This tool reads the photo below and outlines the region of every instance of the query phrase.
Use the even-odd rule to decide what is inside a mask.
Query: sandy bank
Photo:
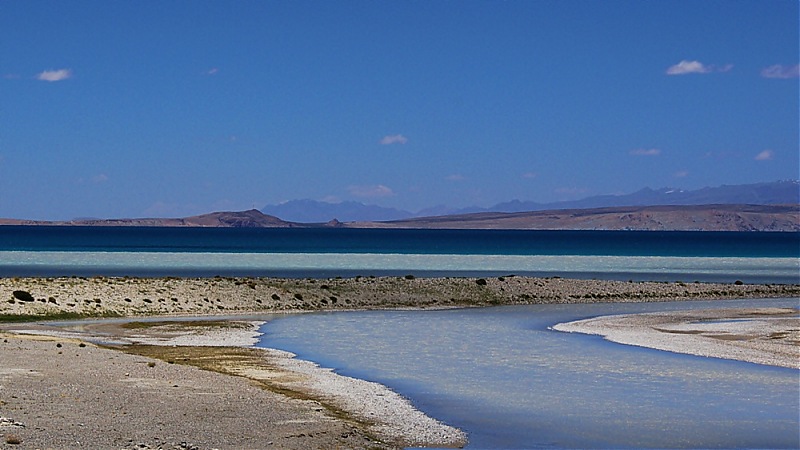
[[[414,445],[459,447],[466,442],[466,435],[421,413],[402,397],[382,385],[342,376],[280,350],[247,348],[258,336],[259,321],[197,321],[74,324],[64,327],[33,324],[14,326],[12,332],[0,335],[5,341],[0,352],[5,357],[11,345],[12,357],[0,361],[0,416],[11,424],[0,428],[0,433],[21,439],[31,447],[120,447],[181,448],[182,443],[195,448],[396,448]],[[50,391],[69,390],[76,399],[52,399],[54,406],[46,412],[45,424],[36,405],[43,399],[32,399],[31,390],[44,386]],[[80,437],[65,430],[64,413],[78,408],[85,411],[80,420],[85,432]],[[186,408],[180,402],[196,401],[210,416],[203,419],[175,413],[174,408]],[[219,394],[216,399],[200,387],[222,374],[236,375],[215,388]],[[129,392],[131,387],[151,390],[135,393],[138,409],[123,404],[132,399],[116,391]],[[260,400],[253,404],[253,386],[273,394]],[[109,342],[122,353],[80,342]],[[214,434],[207,431],[214,416],[222,416]],[[288,416],[276,421],[283,426],[273,427],[273,410]],[[34,369],[19,361],[36,359]],[[108,416],[116,416],[120,423],[107,424]],[[75,358],[62,349],[75,350]],[[84,405],[81,400],[93,400],[92,404]],[[97,397],[97,392],[115,394]],[[142,417],[142,409],[152,412]],[[177,400],[168,394],[179,393]],[[199,400],[194,393],[203,391]],[[230,435],[242,435],[233,440]]]
[[[738,308],[734,309],[714,309],[691,311],[681,311],[605,316],[555,325],[554,330],[600,335],[613,342],[701,356],[730,359],[800,369],[800,308]]]
[[[390,448],[394,446],[378,442],[358,424],[333,415],[318,402],[311,399],[294,398],[262,388],[247,378],[231,376],[182,364],[170,364],[161,360],[124,353],[61,337],[35,336],[0,333],[0,418],[0,448],[41,449],[49,448],[182,449],[239,448]]]
[[[314,448],[344,447],[351,448],[388,448],[414,446],[458,447],[466,444],[466,434],[439,422],[415,409],[406,399],[380,384],[343,376],[310,362],[296,359],[292,353],[271,349],[244,348],[257,342],[261,321],[213,320],[173,320],[169,321],[77,323],[55,327],[45,324],[22,324],[7,327],[15,334],[12,339],[61,342],[102,342],[125,353],[114,358],[124,360],[133,354],[185,366],[193,366],[246,379],[268,391],[279,393],[286,397],[283,402],[299,401],[316,404],[315,413],[327,412],[330,421],[342,421],[344,426],[357,430],[335,434],[318,432],[316,440],[307,441]],[[301,414],[291,421],[297,429],[293,436],[300,437],[309,433],[301,433],[309,419]],[[296,448],[294,444],[274,444],[281,436],[271,436],[269,447]],[[180,442],[204,443],[208,439],[190,434]],[[194,384],[194,373],[181,375],[182,383]],[[225,440],[218,448],[239,448]],[[51,373],[54,382],[60,383],[61,373]],[[106,379],[93,379],[92,384],[109,384]],[[71,370],[81,371],[86,358]],[[83,440],[102,445],[88,435]],[[35,349],[27,348],[28,357],[34,357]],[[196,423],[185,425],[191,428],[203,425]],[[18,415],[12,420],[25,424]],[[130,432],[122,423],[117,427]],[[102,360],[90,363],[103,365]],[[102,351],[92,345],[92,351]],[[86,420],[91,420],[92,414],[87,414]],[[59,372],[67,366],[59,365]],[[115,408],[112,402],[106,408]],[[37,373],[47,369],[37,368]],[[266,424],[255,425],[263,428]]]

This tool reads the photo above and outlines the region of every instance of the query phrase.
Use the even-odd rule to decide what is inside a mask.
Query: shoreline
[[[340,421],[360,432],[340,434],[357,436],[356,442],[347,442],[345,448],[390,448],[423,447],[460,448],[467,444],[466,434],[419,411],[405,398],[383,385],[338,374],[313,362],[299,359],[292,353],[276,349],[253,347],[260,335],[258,328],[266,322],[259,320],[200,318],[194,319],[162,317],[152,321],[98,321],[85,324],[77,321],[66,324],[31,323],[0,327],[0,336],[7,344],[9,337],[31,342],[56,342],[57,349],[68,343],[85,343],[99,351],[104,350],[124,354],[116,358],[141,357],[199,369],[246,380],[266,391],[278,394],[288,402],[299,401],[316,403],[315,412],[330,416],[329,420]],[[295,437],[304,437],[303,428],[308,419],[299,417],[290,421],[297,424]],[[0,417],[11,422],[26,424],[20,417],[2,417],[3,402],[0,396]],[[0,380],[15,371],[0,364]],[[317,447],[343,446],[342,440],[338,438]],[[141,442],[136,448],[163,448],[159,447],[143,447]],[[306,448],[304,444],[286,448]],[[148,362],[148,367],[154,367],[156,363]],[[71,370],[83,371],[79,366]],[[0,394],[4,388],[0,382]]]
[[[200,348],[208,347],[223,348],[241,347],[253,350],[254,355],[244,364],[238,361],[211,368],[220,372],[243,377],[262,384],[269,390],[297,393],[318,400],[330,408],[342,412],[364,424],[369,433],[384,441],[404,447],[415,446],[462,447],[466,442],[466,434],[427,416],[413,407],[409,401],[384,385],[338,374],[311,361],[298,359],[294,353],[272,348],[254,347],[262,333],[258,331],[264,320],[225,319],[221,321],[213,318],[206,320],[175,321],[165,318],[149,322],[98,323],[67,328],[73,332],[49,329],[16,331],[29,334],[58,335],[86,340],[107,342],[104,346],[120,349],[124,352],[155,357],[169,361],[177,358],[169,351],[160,352],[158,347],[183,347],[187,353],[205,354]]]
[[[47,398],[47,423],[42,423],[37,392],[47,379],[45,392],[64,390],[64,377],[83,378],[87,362],[93,371],[113,371],[115,376],[93,378],[91,386],[67,383],[81,399],[93,389],[125,393],[130,370],[143,371],[142,366],[180,370],[183,383],[165,384],[164,378],[136,377],[143,387],[163,383],[164,390],[136,397],[149,411],[162,409],[167,386],[182,394],[185,409],[203,405],[211,411],[221,406],[184,390],[213,373],[226,379],[225,404],[226,416],[244,417],[239,423],[217,427],[208,416],[188,419],[194,432],[173,443],[191,448],[230,448],[232,442],[252,447],[235,436],[260,425],[253,423],[252,403],[232,399],[253,388],[277,397],[262,400],[268,409],[296,411],[275,430],[259,428],[256,435],[280,448],[330,447],[365,448],[399,448],[411,446],[462,447],[467,435],[418,412],[408,401],[382,385],[345,377],[281,350],[253,348],[261,316],[319,310],[394,309],[435,309],[513,304],[635,302],[800,296],[800,285],[745,285],[710,283],[629,282],[518,277],[418,279],[410,276],[354,279],[176,278],[0,278],[0,317],[39,320],[35,323],[0,322],[0,403],[0,436],[17,436],[40,447],[74,446],[75,435],[63,421],[76,405]],[[168,448],[147,427],[160,421],[139,410],[132,421],[115,424],[115,433],[86,430],[81,442],[121,448]],[[87,405],[83,422],[103,423],[109,409],[128,407],[108,400]],[[78,318],[125,318],[105,321],[71,321]],[[77,349],[75,359],[62,356],[64,348]],[[6,419],[28,425],[19,429],[4,424]],[[58,327],[41,321],[48,319],[63,321]],[[86,353],[98,354],[89,362]],[[186,418],[172,424],[179,428]]]
[[[389,449],[400,448],[369,432],[363,424],[344,416],[334,414],[319,401],[265,388],[249,378],[215,370],[95,345],[71,338],[0,332],[0,351],[3,355],[0,371],[0,447],[19,442],[18,448],[210,449],[215,448],[320,448]],[[164,349],[218,349],[217,353],[203,352],[199,356],[221,357],[234,354],[237,347],[164,347]]]

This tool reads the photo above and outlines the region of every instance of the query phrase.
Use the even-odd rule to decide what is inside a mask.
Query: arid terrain
[[[233,212],[219,212],[183,218],[86,219],[68,221],[39,221],[15,219],[0,219],[0,225],[122,226],[205,227],[296,228],[303,227],[392,228],[443,229],[520,229],[543,230],[656,230],[699,231],[800,231],[800,205],[725,205],[664,206],[638,206],[556,210],[512,213],[480,213],[417,218],[404,220],[373,222],[340,222],[334,219],[328,222],[315,224],[291,222],[253,210]]]

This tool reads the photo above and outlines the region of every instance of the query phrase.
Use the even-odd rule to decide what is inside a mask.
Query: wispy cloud
[[[68,79],[72,77],[72,73],[71,69],[61,69],[57,70],[46,70],[36,75],[37,80],[52,82],[60,81]]]
[[[800,77],[800,65],[786,66],[778,64],[764,68],[761,72],[761,76],[766,78],[781,79],[787,79],[796,78]]]
[[[647,149],[641,148],[637,148],[639,149],[634,149],[629,152],[630,155],[639,156],[656,156],[660,155],[661,151],[660,149],[654,148]]]
[[[108,181],[109,177],[107,175],[103,174],[99,174],[92,177],[92,182],[97,183],[103,183]]]
[[[774,152],[772,150],[766,149],[768,150],[764,150],[757,154],[754,158],[757,161],[761,161],[772,160],[774,156]]]
[[[570,196],[580,195],[589,192],[587,188],[569,187],[562,187],[554,190],[555,194]]]
[[[216,75],[219,71],[219,69],[215,67],[212,68],[206,71],[206,74],[211,76]]]
[[[394,135],[390,135],[384,136],[380,141],[380,145],[406,144],[409,140],[401,134]]]
[[[319,201],[327,203],[337,204],[342,202],[342,201],[338,196],[332,195],[328,195],[319,199]]]
[[[672,175],[676,178],[685,178],[689,175],[689,171],[685,170],[681,170],[676,172]]]
[[[537,177],[538,175],[537,173],[533,172],[527,172],[522,174],[522,178],[529,179],[533,179]]]
[[[370,198],[375,198],[386,197],[394,195],[392,189],[384,185],[352,185],[347,188],[348,192],[355,197]]]
[[[460,174],[452,174],[444,178],[448,181],[462,181],[466,179],[466,177]]]
[[[724,66],[707,65],[695,60],[691,61],[687,60],[683,60],[678,63],[669,67],[666,71],[667,75],[703,74],[715,72],[728,72],[733,68],[733,64],[722,65]]]

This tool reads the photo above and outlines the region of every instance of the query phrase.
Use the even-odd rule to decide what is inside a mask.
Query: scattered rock
[[[0,417],[0,427],[18,427],[23,428],[26,426],[22,423],[14,420],[14,419],[6,417]]]
[[[15,298],[21,301],[28,302],[34,302],[35,298],[29,292],[22,290],[15,290],[12,294],[14,298]]]

